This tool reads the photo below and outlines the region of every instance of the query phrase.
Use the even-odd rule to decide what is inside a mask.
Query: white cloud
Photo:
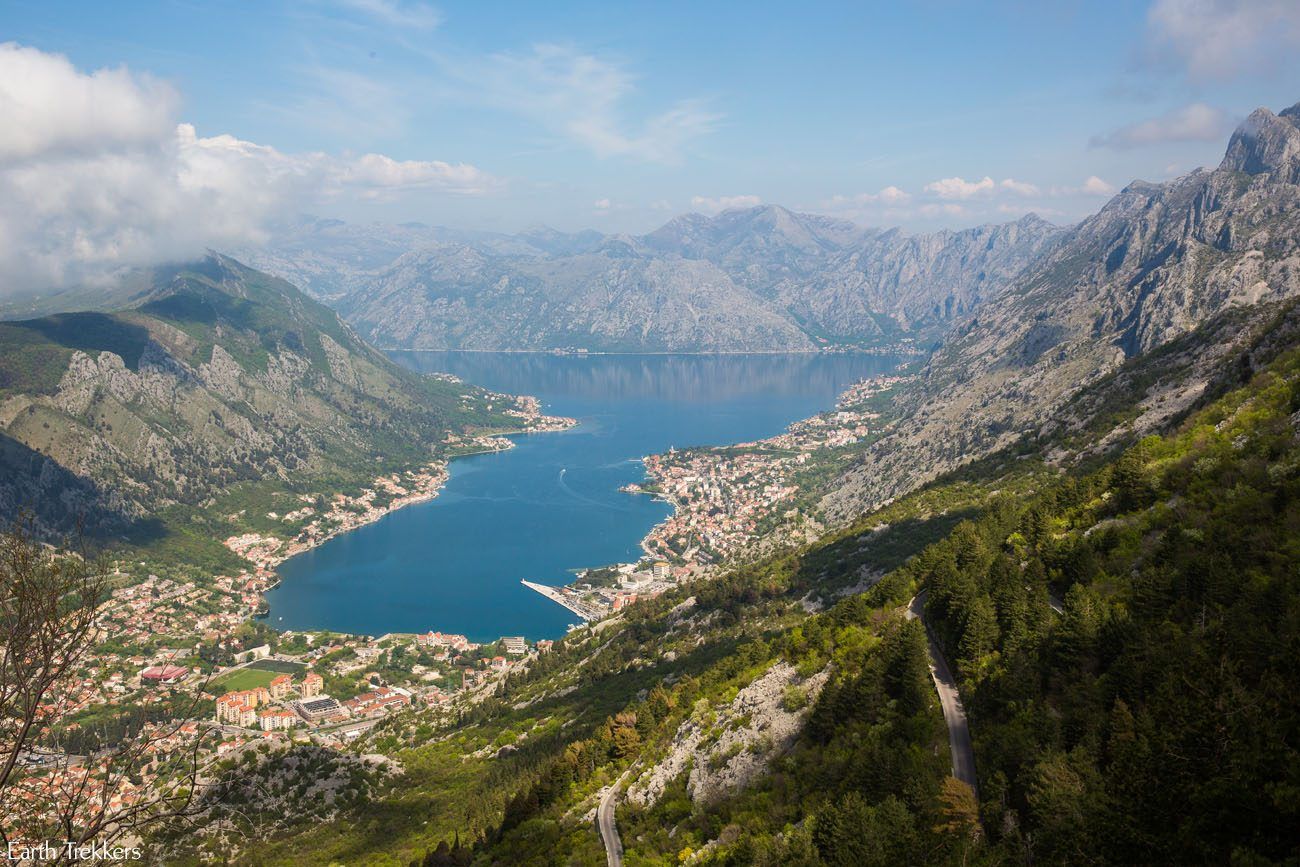
[[[436,189],[463,195],[485,194],[498,186],[498,181],[475,167],[466,163],[452,164],[443,161],[395,160],[382,154],[368,153],[354,160],[325,160],[325,174],[333,177],[341,187],[351,187],[362,191],[369,198],[397,191],[423,190]]]
[[[612,203],[610,199],[606,198],[602,198],[597,200],[593,203],[593,207],[598,211],[607,211],[611,209]]]
[[[960,177],[954,177],[937,180],[926,185],[924,189],[942,199],[968,199],[978,196],[992,194],[997,186],[991,177],[986,176],[978,181],[967,181]]]
[[[175,125],[172,118],[179,100],[172,88],[145,76],[134,76],[124,68],[103,69],[86,76],[78,72],[66,58],[9,42],[0,45],[0,155],[5,163],[53,153],[135,147],[155,142]]]
[[[1079,192],[1089,195],[1106,196],[1111,196],[1116,192],[1116,188],[1111,184],[1107,182],[1095,175],[1091,175],[1085,180],[1079,189]]]
[[[1171,143],[1195,141],[1216,141],[1225,137],[1231,125],[1231,120],[1225,112],[1202,103],[1193,103],[1160,116],[1125,126],[1105,135],[1095,136],[1090,140],[1090,147],[1104,147],[1121,150]]]
[[[412,28],[422,30],[432,29],[441,23],[441,16],[435,8],[427,4],[416,2],[405,3],[392,0],[339,0],[340,5],[368,16],[386,25],[403,29]]]
[[[911,195],[903,190],[896,186],[891,185],[882,189],[876,196],[876,200],[887,203],[903,203],[911,199]]]
[[[834,210],[873,205],[902,205],[911,200],[912,195],[894,185],[890,185],[875,193],[861,193],[850,195],[837,194],[821,203],[821,208]]]
[[[991,177],[986,176],[978,181],[968,181],[960,177],[943,178],[932,182],[923,187],[925,191],[945,200],[965,200],[980,197],[987,197],[1003,192],[1024,197],[1033,197],[1041,194],[1040,188],[1034,184],[1010,178],[1006,178],[996,183]]]
[[[485,59],[446,65],[476,100],[525,116],[554,133],[581,145],[599,157],[626,157],[654,163],[678,163],[689,143],[711,132],[721,118],[697,99],[682,100],[638,123],[628,122],[624,105],[635,89],[633,76],[616,63],[564,46],[546,43],[534,45],[529,53],[498,53]]]
[[[1019,196],[1031,197],[1040,195],[1040,188],[1031,183],[1019,181],[1010,178],[1006,178],[999,183],[999,188]]]
[[[47,287],[94,280],[115,269],[195,256],[207,249],[259,241],[266,223],[327,199],[384,197],[416,192],[474,195],[494,190],[500,183],[474,166],[433,161],[399,161],[379,154],[339,157],[320,153],[290,154],[228,135],[200,137],[191,125],[176,122],[171,89],[122,69],[83,74],[64,58],[12,45],[0,46],[0,116],[23,118],[22,129],[0,124],[0,266],[5,290]]]
[[[691,200],[691,207],[701,212],[712,215],[726,210],[755,207],[761,204],[761,197],[754,195],[736,195],[712,198],[700,196],[694,196]]]
[[[990,175],[974,181],[955,176],[936,180],[924,186],[920,196],[916,197],[895,185],[888,186],[876,193],[861,193],[853,195],[836,195],[819,203],[815,209],[852,219],[874,223],[921,218],[943,222],[995,217],[1009,213],[1023,214],[1028,210],[1043,211],[1041,207],[1027,207],[1022,204],[997,204],[1002,199],[1039,199],[1062,192],[1057,187],[1046,192],[1036,184],[1011,178],[996,181]]]
[[[1191,79],[1201,81],[1231,78],[1247,72],[1267,70],[1288,59],[1288,55],[1300,48],[1300,9],[1294,0],[1156,0],[1148,12],[1148,36],[1152,53],[1159,59],[1180,65]]]

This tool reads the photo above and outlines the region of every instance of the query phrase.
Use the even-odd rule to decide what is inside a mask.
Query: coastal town
[[[807,518],[797,507],[798,472],[816,453],[831,450],[849,451],[867,442],[883,428],[881,405],[885,398],[910,378],[890,375],[870,378],[854,383],[839,397],[835,409],[791,424],[784,433],[763,440],[722,447],[670,451],[644,458],[648,482],[626,486],[629,492],[653,494],[673,503],[674,513],[650,532],[643,545],[648,556],[703,567],[723,563],[754,549],[760,539],[769,547],[798,537]]]
[[[551,640],[507,635],[487,644],[432,629],[424,633],[366,636],[274,630],[258,617],[266,612],[265,593],[279,581],[275,568],[288,558],[407,505],[433,498],[447,479],[447,457],[418,468],[382,476],[357,493],[298,497],[291,507],[258,516],[276,529],[236,534],[223,540],[226,548],[249,565],[241,572],[208,576],[137,574],[142,563],[116,563],[110,579],[113,589],[96,614],[96,649],[50,698],[63,722],[49,750],[26,753],[23,797],[37,811],[51,793],[75,784],[126,807],[183,775],[187,767],[209,768],[269,744],[304,744],[344,750],[390,715],[422,708],[451,712],[492,693],[499,679],[523,668],[554,647]],[[790,521],[798,468],[817,450],[851,448],[869,437],[881,421],[875,402],[904,381],[896,376],[860,381],[843,394],[834,410],[793,424],[779,436],[731,447],[685,450],[644,458],[648,482],[624,490],[661,496],[676,508],[642,543],[647,555],[636,562],[586,569],[568,586],[525,585],[572,611],[580,621],[597,621],[709,571],[737,556],[779,520]],[[122,745],[110,751],[100,735],[113,721],[151,707],[151,721],[138,729],[126,747],[133,773],[114,776],[110,759],[124,754]],[[512,401],[522,432],[566,429],[574,420],[544,416],[535,399],[500,397]],[[448,437],[448,455],[501,450],[513,445],[505,436]]]
[[[673,513],[651,530],[641,545],[646,555],[638,562],[585,571],[573,583],[557,588],[526,584],[589,621],[608,616],[639,600],[654,597],[684,580],[707,576],[713,569],[806,537],[817,530],[797,502],[799,472],[817,452],[837,451],[846,455],[881,431],[885,424],[883,409],[892,393],[912,379],[895,374],[860,379],[841,393],[833,410],[790,424],[784,433],[763,440],[720,447],[669,451],[643,458],[647,482],[624,485],[624,492],[657,496],[674,505]]]
[[[107,579],[110,589],[93,622],[93,651],[47,696],[45,715],[61,720],[45,746],[18,757],[25,774],[18,795],[31,815],[56,820],[54,794],[76,790],[118,809],[130,808],[193,768],[209,768],[249,750],[277,743],[343,748],[390,715],[410,708],[447,708],[458,698],[471,701],[491,690],[494,681],[549,650],[554,642],[509,635],[483,645],[464,636],[435,631],[374,637],[314,632],[278,632],[257,618],[266,613],[265,593],[280,580],[275,568],[285,560],[405,506],[432,499],[446,481],[451,457],[513,448],[509,435],[565,430],[576,420],[544,415],[536,398],[491,394],[519,424],[515,430],[487,435],[447,435],[441,456],[422,467],[383,475],[359,492],[298,496],[290,507],[255,516],[265,530],[229,536],[222,544],[248,566],[235,574],[204,575],[181,569],[163,575],[145,571],[146,562],[114,561]],[[152,720],[109,747],[103,734],[142,712]],[[227,516],[233,522],[248,523],[246,512]]]

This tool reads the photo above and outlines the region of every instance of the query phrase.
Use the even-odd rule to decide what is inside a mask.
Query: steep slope
[[[1032,214],[1014,222],[924,235],[907,235],[896,230],[870,235],[859,243],[842,250],[814,272],[782,278],[771,287],[781,306],[807,326],[839,339],[886,330],[927,339],[936,337],[955,319],[970,313],[1043,255],[1060,239],[1063,230]]]
[[[386,467],[427,460],[446,431],[508,421],[487,411],[485,393],[459,384],[422,377],[397,367],[363,341],[332,312],[286,283],[214,255],[197,264],[153,271],[131,307],[111,313],[78,313],[0,324],[0,433],[5,472],[0,473],[0,513],[11,517],[18,508],[37,509],[50,524],[62,524],[79,515],[110,525],[152,514],[171,505],[203,506],[236,483],[317,476],[371,478]]]
[[[389,717],[354,747],[356,754],[381,753],[400,765],[400,774],[369,787],[323,822],[305,802],[302,815],[252,798],[212,809],[209,828],[178,828],[176,864],[245,846],[264,863],[589,864],[605,858],[594,818],[608,786],[614,785],[617,822],[628,863],[864,865],[910,863],[1203,863],[1283,861],[1294,856],[1294,835],[1286,831],[1295,756],[1296,549],[1300,305],[1251,339],[1242,365],[1220,370],[1194,412],[1142,443],[1087,470],[1057,471],[1033,453],[1004,452],[947,476],[821,541],[640,602],[600,627],[575,630],[473,708],[417,710]],[[949,746],[927,667],[926,631],[903,612],[922,589],[930,600],[925,619],[953,662],[974,738],[981,801],[950,777]],[[272,753],[229,774],[252,795],[261,781],[288,792],[316,777]],[[1133,371],[1161,362],[1149,354],[1132,360]],[[1113,380],[1084,390],[1114,397]]]
[[[901,402],[897,427],[832,484],[822,504],[832,518],[842,521],[946,469],[1004,446],[1028,432],[1048,432],[1086,419],[1059,419],[1057,414],[1082,387],[1114,373],[1127,361],[1177,343],[1178,350],[1156,382],[1147,382],[1149,408],[1163,401],[1166,414],[1186,405],[1203,390],[1209,371],[1228,357],[1257,324],[1272,316],[1274,303],[1300,294],[1300,132],[1294,107],[1278,115],[1260,108],[1235,132],[1221,166],[1159,185],[1134,181],[1094,216],[1068,232],[1051,253],[983,305],[930,360],[922,384]]]

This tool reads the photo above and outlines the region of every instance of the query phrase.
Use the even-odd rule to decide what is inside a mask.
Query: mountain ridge
[[[1148,401],[1188,404],[1203,390],[1210,368],[1228,358],[1255,327],[1269,320],[1276,303],[1300,295],[1300,129],[1295,125],[1300,105],[1276,115],[1264,108],[1255,112],[1234,132],[1219,168],[1194,172],[1162,184],[1130,183],[1095,215],[1066,231],[1052,250],[955,327],[926,365],[921,386],[908,396],[899,425],[828,486],[822,506],[839,521],[892,497],[918,480],[914,467],[923,465],[931,475],[1010,444],[1017,438],[1064,424],[1056,415],[1083,388],[1119,370],[1127,360],[1141,358],[1205,327],[1205,337],[1187,342],[1179,363],[1166,369],[1161,381],[1149,384]],[[909,455],[905,466],[890,453]]]
[[[332,311],[286,283],[216,254],[194,264],[153,269],[145,286],[132,286],[130,305],[111,312],[70,313],[0,324],[0,451],[6,466],[0,481],[0,511],[11,517],[25,507],[53,529],[81,519],[105,528],[129,526],[174,507],[205,509],[235,486],[329,477],[334,482],[368,480],[386,467],[428,463],[443,433],[509,421],[484,409],[486,391],[422,376],[400,368],[364,341]]]
[[[953,317],[968,309],[1048,247],[1062,230],[1031,214],[1019,221],[923,235],[859,227],[847,221],[763,205],[714,215],[685,214],[642,236],[560,232],[542,227],[511,236],[432,229],[368,241],[380,228],[327,225],[317,241],[312,223],[298,234],[248,255],[258,267],[306,282],[334,281],[318,290],[370,339],[386,347],[539,350],[576,348],[599,351],[803,351],[836,346],[911,349],[935,339]],[[369,262],[407,246],[382,268],[352,268],[343,260],[352,255]]]

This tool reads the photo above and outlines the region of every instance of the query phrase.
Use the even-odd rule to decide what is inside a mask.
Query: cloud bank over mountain
[[[206,137],[179,119],[180,97],[170,85],[122,67],[83,72],[64,57],[11,43],[0,44],[0,115],[8,119],[0,128],[0,264],[5,292],[100,280],[120,268],[197,256],[207,248],[257,242],[268,222],[325,201],[344,198],[389,199],[417,190],[457,195],[485,195],[502,183],[470,164],[396,159],[380,154],[334,155],[318,152],[293,154],[224,134]]]

